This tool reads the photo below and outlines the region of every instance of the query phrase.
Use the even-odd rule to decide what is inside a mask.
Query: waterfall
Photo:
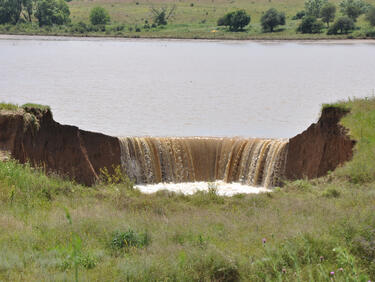
[[[247,185],[269,187],[277,185],[283,173],[288,141],[279,139],[235,138],[178,137],[124,137],[119,139],[121,148],[121,163],[124,170],[130,178],[139,183],[182,182],[209,181],[222,180],[226,182],[239,182]]]

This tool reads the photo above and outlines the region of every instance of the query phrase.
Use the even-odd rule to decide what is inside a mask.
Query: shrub
[[[299,26],[297,30],[298,32],[310,34],[320,33],[323,27],[323,23],[312,16],[305,16]]]
[[[341,17],[334,23],[328,31],[328,34],[347,34],[352,31],[355,27],[354,22],[351,18],[347,17]]]
[[[87,32],[88,30],[88,29],[87,25],[83,22],[78,22],[77,24],[73,24],[70,28],[70,31],[74,33],[80,33],[82,34]]]
[[[375,7],[371,7],[368,11],[366,15],[366,19],[370,24],[371,26],[375,26]]]
[[[114,250],[119,250],[123,249],[123,250],[127,251],[131,248],[140,248],[146,246],[150,243],[150,237],[148,233],[147,232],[143,234],[139,234],[134,231],[130,229],[129,230],[124,232],[120,231],[115,231],[112,235],[110,243],[110,247]]]
[[[327,27],[329,27],[329,23],[334,21],[336,10],[336,6],[332,3],[326,3],[321,9],[321,13],[320,15],[322,19],[322,21],[326,23],[327,25]]]
[[[91,24],[96,25],[105,25],[110,22],[110,17],[107,11],[102,7],[98,7],[100,6],[93,8],[90,13],[90,20]]]
[[[238,11],[231,12],[218,19],[218,23],[217,21],[218,26],[229,26],[230,31],[239,31],[241,30],[250,23],[251,19],[250,15],[247,14],[245,10],[236,10]]]
[[[169,8],[167,7],[163,7],[159,9],[152,7],[151,10],[153,17],[154,23],[158,26],[168,25],[167,24],[169,19],[170,19],[174,16],[176,9],[176,5],[174,5]]]
[[[343,15],[345,15],[351,19],[355,22],[360,15],[365,14],[369,7],[364,1],[360,0],[344,0],[340,2],[340,9]]]
[[[14,24],[27,21],[28,22],[32,22],[32,15],[34,11],[35,7],[35,0],[0,0],[0,24],[9,23]],[[20,17],[23,16],[23,18]]]
[[[38,0],[36,5],[36,9],[35,16],[38,20],[40,26],[47,26],[55,24],[58,25],[62,25],[70,22],[70,17],[69,19],[70,13],[69,8],[64,0]]]
[[[325,197],[330,198],[336,198],[340,197],[341,193],[340,191],[333,187],[329,187],[331,188],[328,188],[324,191],[322,195]]]
[[[190,273],[191,280],[196,281],[226,281],[231,282],[240,281],[240,275],[236,261],[229,257],[213,249],[208,249],[203,255],[201,252],[194,254],[188,258],[188,262],[184,265],[189,266],[188,272]]]
[[[273,32],[274,28],[278,26],[279,25],[285,25],[285,14],[281,12],[278,12],[276,9],[272,8],[265,12],[265,13],[261,18],[261,24],[264,31],[268,31]]]
[[[295,16],[292,17],[292,20],[296,20],[301,19],[306,15],[306,13],[303,9],[302,11],[297,12]]]
[[[311,16],[318,18],[319,17],[321,12],[321,8],[327,3],[327,0],[307,0],[305,3],[305,7],[306,15]]]

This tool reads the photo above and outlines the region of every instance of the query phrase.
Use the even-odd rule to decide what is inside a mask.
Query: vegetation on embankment
[[[1,102],[0,103],[0,110],[4,110],[15,111],[22,109],[39,109],[44,111],[45,110],[50,110],[50,107],[45,105],[36,104],[28,103],[21,106],[16,104]]]
[[[326,21],[327,16],[317,14],[318,22],[313,23],[314,27],[300,28],[306,11],[305,2],[315,2],[321,5],[326,0],[310,0],[302,1],[290,0],[282,1],[260,0],[253,1],[239,0],[213,0],[166,2],[152,1],[132,1],[128,0],[114,1],[99,0],[91,1],[72,0],[66,3],[69,10],[69,14],[63,4],[61,11],[56,15],[51,14],[47,19],[40,18],[47,13],[44,9],[38,13],[38,7],[45,7],[37,3],[55,1],[59,3],[64,0],[22,0],[28,3],[35,3],[30,17],[25,6],[23,14],[15,25],[12,19],[0,25],[0,34],[46,35],[77,36],[96,36],[138,38],[161,38],[228,39],[328,39],[369,38],[375,38],[375,28],[372,24],[374,20],[368,19],[372,14],[369,9],[368,15],[364,12],[353,21],[355,28],[350,28],[344,32],[336,30],[338,34],[330,34]],[[226,25],[221,27],[219,20],[226,14],[237,11],[245,11],[251,18],[251,22],[239,30],[233,29]],[[275,9],[281,14],[285,15],[284,24],[269,29],[261,23],[268,22],[261,19],[271,9]],[[329,0],[336,8],[335,16],[328,15],[328,25],[334,26],[334,22],[345,15],[340,6],[341,0]],[[99,7],[104,8],[105,13],[102,19],[91,15]],[[374,6],[375,0],[366,0],[366,4]],[[268,24],[275,21],[269,18]],[[364,1],[354,0],[354,3]],[[164,16],[161,16],[164,10]]]
[[[214,189],[188,196],[163,191],[150,195],[141,194],[128,180],[120,177],[106,178],[104,182],[91,188],[81,186],[25,165],[18,164],[14,161],[0,162],[0,280],[15,281],[72,280],[76,279],[88,281],[192,281],[196,280],[203,281],[367,281],[375,277],[375,254],[373,250],[375,242],[375,158],[375,98],[340,103],[334,106],[349,107],[352,111],[341,121],[357,141],[355,154],[353,160],[325,177],[309,181],[301,180],[291,182],[271,193],[256,195],[238,195],[231,198],[217,196]]]

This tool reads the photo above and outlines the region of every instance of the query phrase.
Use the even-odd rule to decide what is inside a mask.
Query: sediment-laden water
[[[237,182],[247,185],[255,186],[272,187],[278,183],[283,172],[287,147],[287,140],[279,139],[235,138],[214,138],[192,137],[183,138],[173,137],[164,138],[146,137],[125,137],[119,139],[121,146],[121,160],[123,168],[130,178],[139,183],[158,183],[162,182],[177,183],[221,180],[228,183]]]

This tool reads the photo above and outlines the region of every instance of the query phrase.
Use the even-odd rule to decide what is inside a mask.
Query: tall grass
[[[337,170],[337,175],[347,177],[352,182],[362,184],[368,182],[373,182],[375,179],[375,121],[375,97],[352,100],[342,104],[346,105],[351,110],[350,114],[343,118],[341,122],[343,126],[349,129],[349,133],[352,138],[357,141],[355,148],[355,153],[352,161],[348,163],[341,169]]]

